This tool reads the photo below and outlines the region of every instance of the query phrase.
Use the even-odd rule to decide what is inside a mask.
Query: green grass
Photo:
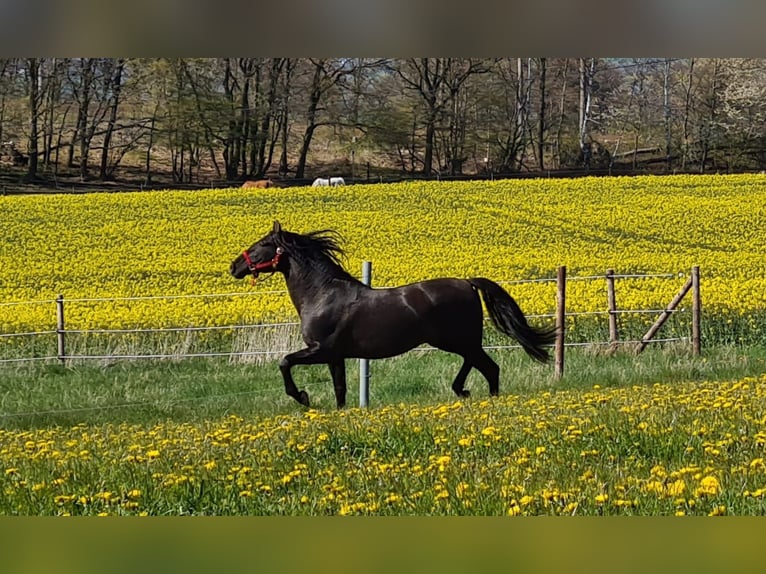
[[[371,408],[336,411],[327,369],[323,366],[294,368],[298,385],[311,393],[314,409],[306,410],[284,394],[276,362],[249,365],[222,360],[140,361],[111,364],[45,365],[3,368],[0,388],[0,514],[291,515],[364,514],[386,515],[697,514],[765,515],[766,511],[766,464],[762,455],[766,437],[766,347],[708,347],[702,357],[692,356],[687,347],[651,347],[638,356],[626,350],[610,354],[581,348],[567,351],[565,377],[556,380],[550,366],[536,364],[518,350],[492,352],[501,366],[501,397],[488,401],[486,382],[473,372],[469,378],[470,400],[456,399],[449,386],[461,360],[441,352],[413,353],[372,364]],[[357,363],[349,360],[350,406],[357,402]]]
[[[122,361],[104,365],[96,362],[81,362],[73,366],[29,364],[2,367],[0,375],[0,424],[6,428],[44,427],[54,425],[117,423],[122,422],[148,424],[158,421],[192,422],[219,418],[231,414],[251,418],[261,418],[283,413],[302,412],[302,407],[284,393],[283,383],[275,360],[258,364],[235,363],[221,358],[206,359]],[[603,387],[645,385],[678,381],[731,380],[766,372],[766,347],[717,346],[706,349],[701,357],[694,357],[686,345],[650,346],[638,356],[626,348],[613,353],[585,348],[566,349],[564,378],[554,378],[553,366],[536,364],[518,349],[490,351],[501,368],[501,394],[530,394],[561,389],[588,389],[597,384]],[[455,400],[450,385],[460,365],[460,357],[437,351],[425,352],[414,351],[393,359],[371,361],[370,404],[372,408],[402,403],[429,405]],[[294,366],[293,374],[299,387],[308,390],[314,408],[326,411],[336,408],[328,368],[320,366]],[[348,407],[358,405],[358,361],[347,360]],[[474,369],[469,376],[467,385],[476,399],[488,396],[486,381]]]

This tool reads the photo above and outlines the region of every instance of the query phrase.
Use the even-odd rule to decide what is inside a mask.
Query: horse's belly
[[[356,321],[349,333],[350,337],[347,343],[351,357],[360,358],[384,358],[399,355],[425,342],[426,337],[419,325],[410,317],[401,313],[382,311],[368,314]]]

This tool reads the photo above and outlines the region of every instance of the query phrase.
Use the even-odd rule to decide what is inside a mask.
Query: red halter
[[[251,259],[246,249],[242,254],[247,264],[252,276],[252,282],[254,285],[258,276],[261,271],[269,271],[274,272],[279,264],[283,250],[281,247],[277,247],[275,255],[270,261],[254,264]]]

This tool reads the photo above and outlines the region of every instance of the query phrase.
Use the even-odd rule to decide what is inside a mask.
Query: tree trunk
[[[29,153],[27,174],[26,175],[28,179],[33,179],[37,176],[38,166],[38,126],[40,95],[40,60],[36,58],[28,58],[29,88],[29,92],[30,131],[28,149]]]
[[[80,177],[83,179],[87,177],[88,171],[88,159],[90,143],[90,139],[87,134],[90,103],[92,94],[91,93],[95,63],[94,59],[80,59],[80,71],[79,86],[76,92],[78,96],[78,112],[76,133],[80,143]]]
[[[538,166],[540,171],[544,171],[544,141],[546,124],[545,120],[546,108],[546,78],[547,58],[540,58],[539,63],[540,67],[539,80],[539,105],[538,130]]]
[[[670,89],[670,77],[671,63],[670,59],[665,59],[664,65],[663,82],[663,102],[665,134],[666,169],[668,173],[672,173],[672,143],[671,120]]]
[[[282,93],[281,112],[279,121],[281,142],[281,149],[279,167],[279,173],[285,178],[288,174],[289,168],[287,150],[288,149],[289,129],[291,83],[292,75],[296,66],[296,60],[292,59],[287,59]]]
[[[718,110],[717,108],[718,100],[717,94],[720,69],[720,62],[715,58],[713,68],[713,76],[711,89],[709,99],[709,114],[703,132],[701,140],[702,148],[700,163],[700,173],[704,173],[706,164],[708,160],[709,152],[712,146],[713,132]]]
[[[690,150],[690,133],[689,126],[691,107],[691,102],[693,90],[693,78],[695,58],[689,59],[689,65],[685,95],[683,126],[683,150],[681,164],[681,170],[685,172]]]
[[[587,170],[590,166],[590,159],[591,151],[590,147],[589,122],[590,96],[590,82],[591,74],[588,69],[586,59],[580,57],[579,62],[580,81],[579,104],[579,145],[584,165]]]
[[[556,167],[560,168],[562,164],[561,152],[563,128],[566,109],[566,98],[568,83],[569,63],[569,59],[565,59],[561,85],[561,96],[559,102],[559,115],[555,139],[556,155]]]
[[[110,105],[110,113],[102,147],[100,170],[100,179],[105,180],[114,175],[108,171],[109,166],[108,161],[112,137],[117,120],[117,114],[120,101],[120,95],[122,83],[122,76],[125,64],[125,59],[118,59],[115,71],[111,78],[110,83],[111,100]]]
[[[307,158],[309,149],[315,130],[317,126],[316,119],[318,105],[322,95],[321,82],[323,70],[320,65],[315,65],[315,69],[311,86],[311,90],[306,118],[307,123],[302,140],[298,163],[296,167],[296,178],[301,180],[304,176]]]

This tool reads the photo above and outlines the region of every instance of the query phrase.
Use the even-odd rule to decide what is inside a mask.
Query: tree
[[[345,77],[352,72],[353,68],[352,64],[349,60],[309,59],[305,61],[308,74],[311,78],[308,87],[308,99],[305,120],[305,127],[301,143],[295,177],[300,179],[304,177],[308,153],[316,128],[325,123],[333,123],[329,120],[321,121],[318,115],[321,111],[320,104],[330,91],[342,82]]]
[[[391,68],[402,80],[406,89],[411,90],[418,94],[424,107],[423,122],[424,131],[423,174],[429,176],[433,173],[434,148],[437,125],[445,109],[450,109],[465,83],[472,75],[487,72],[488,68],[485,60],[473,59],[435,58],[413,58],[394,62]],[[453,122],[456,118],[454,112]]]
[[[724,70],[724,85],[721,90],[720,123],[729,141],[733,166],[738,169],[751,169],[761,167],[766,163],[766,92],[766,62],[761,59],[748,59],[731,60]]]

